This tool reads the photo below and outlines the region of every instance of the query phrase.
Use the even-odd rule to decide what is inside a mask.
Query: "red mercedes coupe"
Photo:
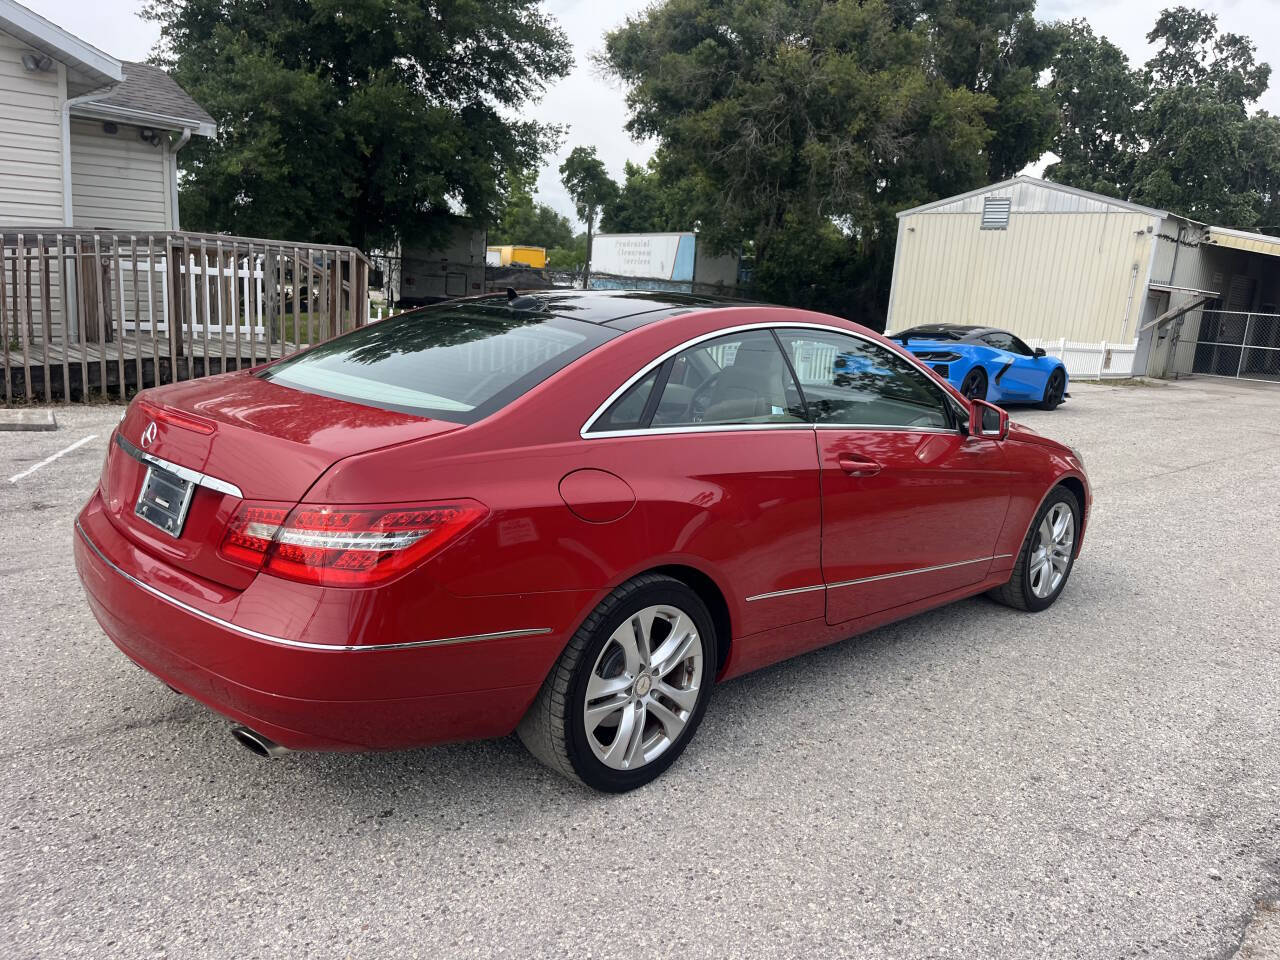
[[[962,395],[896,344],[850,321],[799,310],[654,292],[552,291],[455,301],[396,316],[259,368],[143,391],[113,433],[99,485],[75,522],[75,561],[94,615],[122,652],[172,687],[232,719],[235,739],[265,757],[293,750],[404,748],[517,733],[535,757],[599,790],[625,791],[653,780],[678,757],[695,733],[716,682],[983,591],[1020,610],[1041,611],[1061,595],[1079,551],[1092,497],[1079,453],[1010,421],[1000,408]]]

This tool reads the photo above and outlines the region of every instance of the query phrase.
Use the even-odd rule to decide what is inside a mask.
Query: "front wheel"
[[[554,770],[601,791],[624,792],[652,782],[676,760],[694,734],[708,703],[716,669],[716,639],[711,617],[698,595],[682,582],[663,575],[644,574],[617,588],[595,609],[571,639],[517,730],[521,740],[534,756]]]
[[[1065,393],[1066,378],[1062,369],[1058,368],[1053,371],[1046,385],[1042,399],[1039,405],[1040,409],[1049,410],[1054,409],[1062,403]]]
[[[1011,607],[1037,613],[1051,606],[1061,593],[1069,577],[1074,564],[1076,543],[1080,526],[1080,506],[1074,494],[1064,486],[1051,491],[1033,521],[1019,553],[1010,580],[989,593],[991,597]]]

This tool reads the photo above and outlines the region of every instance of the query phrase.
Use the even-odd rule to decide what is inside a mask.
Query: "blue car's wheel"
[[[1063,370],[1059,368],[1054,370],[1047,383],[1043,397],[1039,405],[1040,409],[1053,410],[1063,402],[1066,378]]]
[[[987,395],[987,377],[985,371],[980,367],[974,367],[966,375],[961,385],[961,391],[968,399],[980,399],[985,400]]]

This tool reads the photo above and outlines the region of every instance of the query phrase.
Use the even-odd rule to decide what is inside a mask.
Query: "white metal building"
[[[1074,377],[1205,373],[1275,379],[1280,375],[1280,238],[1208,226],[1170,213],[1022,175],[997,184],[901,212],[887,326],[893,332],[924,323],[950,322],[1001,326],[1063,358]]]

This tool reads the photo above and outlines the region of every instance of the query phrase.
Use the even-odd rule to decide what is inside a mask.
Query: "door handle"
[[[840,467],[847,475],[857,477],[870,477],[879,473],[882,468],[880,464],[872,460],[851,453],[842,453],[837,456],[837,461]]]

